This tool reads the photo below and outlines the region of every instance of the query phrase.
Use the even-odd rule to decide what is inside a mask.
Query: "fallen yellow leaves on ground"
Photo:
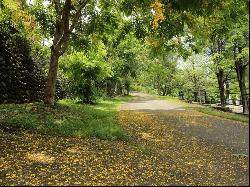
[[[156,114],[143,112],[129,111],[120,111],[118,117],[121,126],[128,131],[131,137],[131,141],[113,141],[88,138],[83,138],[57,137],[38,134],[30,134],[24,131],[12,134],[8,132],[0,131],[0,185],[98,185],[102,186],[113,185],[248,185],[248,159],[243,157],[240,159],[234,156],[231,151],[222,146],[210,145],[195,137],[191,137],[180,131],[176,123],[183,117],[188,124],[188,114],[173,115],[170,113],[162,113],[161,116],[168,116],[167,120],[162,120]],[[198,125],[199,121],[194,124]]]

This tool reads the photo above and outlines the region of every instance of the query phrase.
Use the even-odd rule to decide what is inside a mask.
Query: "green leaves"
[[[248,62],[249,64],[249,47],[245,47],[241,50],[243,51],[239,54],[237,56],[238,59],[242,59],[243,62]]]
[[[94,97],[97,93],[98,96],[97,89],[97,85],[109,77],[111,77],[113,73],[110,66],[104,61],[104,57],[106,56],[106,52],[102,45],[98,45],[96,50],[90,50],[86,55],[82,52],[75,52],[69,55],[62,57],[60,61],[60,68],[63,74],[70,80],[71,84],[71,89],[76,97],[80,97],[84,101],[88,102],[93,102]]]

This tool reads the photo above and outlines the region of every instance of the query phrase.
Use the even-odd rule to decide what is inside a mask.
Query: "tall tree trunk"
[[[237,74],[238,82],[241,94],[242,103],[243,107],[243,114],[249,114],[249,108],[247,98],[247,94],[245,82],[245,72],[246,68],[245,67],[240,60],[236,60],[235,63],[235,67]]]
[[[206,101],[204,101],[206,105],[208,102],[208,100],[207,93],[208,92],[204,91],[204,99]]]
[[[51,107],[52,106],[54,106],[55,100],[55,96],[56,82],[57,76],[58,62],[60,55],[59,56],[59,51],[55,51],[52,47],[51,52],[50,66],[48,76],[46,85],[45,96],[44,100],[45,104]]]
[[[184,95],[183,91],[179,91],[179,99],[184,100]]]
[[[112,92],[112,84],[110,79],[108,82],[107,80],[106,87],[107,94],[110,98],[111,97],[113,93]]]
[[[163,88],[162,86],[162,95],[165,96],[167,92],[167,86],[165,84]]]
[[[202,104],[201,96],[201,92],[199,88],[198,91],[198,93],[199,103]]]
[[[229,97],[230,93],[229,84],[230,83],[226,82],[226,100],[228,103],[226,104],[229,104]]]
[[[194,99],[196,103],[198,100],[198,95],[197,91],[193,91],[195,92],[193,93],[194,95]]]
[[[216,72],[218,83],[220,93],[220,97],[221,107],[225,107],[225,96],[224,91],[225,93],[224,88],[224,74],[223,70],[219,70],[219,71],[217,74]]]
[[[118,86],[117,81],[115,81],[114,94],[114,95],[118,95],[118,91],[116,90],[118,90]]]

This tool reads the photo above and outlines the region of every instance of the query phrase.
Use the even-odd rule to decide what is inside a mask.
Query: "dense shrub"
[[[32,60],[30,53],[31,50],[29,42],[15,27],[10,21],[1,21],[0,26],[1,30],[0,31],[0,103],[21,103],[35,101],[39,100],[42,98],[44,87],[44,77],[41,71],[38,67]]]
[[[23,103],[27,102],[40,101],[43,99],[46,80],[46,65],[49,61],[49,55],[40,54],[42,50],[41,48],[31,51],[31,46],[29,41],[24,34],[22,34],[21,30],[14,25],[11,21],[0,21],[0,88],[0,103]],[[67,85],[68,81],[64,78],[59,75],[56,82],[56,100],[64,98],[70,96],[69,90]],[[34,49],[38,46],[32,45]]]
[[[102,61],[102,58],[95,55],[91,53],[91,54],[87,56],[81,52],[76,52],[62,58],[60,63],[60,67],[64,76],[66,76],[69,81],[70,79],[70,89],[74,97],[78,97],[82,102],[87,103],[93,103],[100,97],[103,90],[101,90],[105,84],[103,81],[110,76],[111,72],[110,67],[106,63]]]

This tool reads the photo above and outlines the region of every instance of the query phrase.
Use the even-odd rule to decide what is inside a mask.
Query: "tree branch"
[[[69,30],[72,32],[76,25],[77,21],[78,21],[80,16],[81,16],[81,12],[82,10],[87,4],[90,0],[84,0],[81,4],[77,11],[76,12],[72,17],[74,17],[74,20],[73,18],[72,23]]]
[[[60,22],[59,29],[61,30],[60,33],[59,37],[55,44],[55,49],[60,50],[60,49],[62,45],[68,38],[70,34],[69,27],[70,14],[71,6],[71,0],[66,0],[65,3],[62,14],[62,18]]]
[[[60,1],[58,0],[53,0],[54,5],[55,3],[55,8],[57,15],[60,15],[61,14],[60,5]]]
[[[69,20],[70,16],[71,4],[71,0],[66,0],[63,10],[62,17],[63,27],[64,31],[69,30]]]
[[[60,56],[63,55],[67,48],[68,44],[68,40],[67,40],[63,43],[63,47],[62,45],[60,52],[59,53]]]
[[[62,29],[60,36],[56,42],[55,41],[54,48],[59,51],[60,51],[60,54],[63,54],[66,49],[69,37],[76,25],[78,20],[81,15],[81,11],[86,5],[89,1],[90,0],[83,0],[75,14],[71,16],[70,13],[72,6],[71,0],[66,0],[62,12],[62,16],[59,28]],[[71,26],[69,25],[70,23],[70,17],[74,17],[73,18]],[[55,1],[57,0],[53,0]]]

